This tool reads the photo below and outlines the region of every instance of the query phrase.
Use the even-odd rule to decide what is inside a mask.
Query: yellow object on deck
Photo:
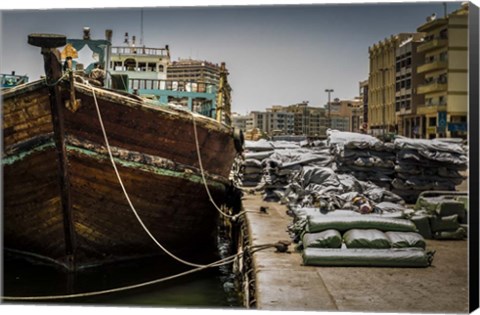
[[[62,49],[61,55],[61,59],[64,60],[68,57],[74,58],[78,58],[78,53],[76,49],[70,44],[67,44],[63,50]]]

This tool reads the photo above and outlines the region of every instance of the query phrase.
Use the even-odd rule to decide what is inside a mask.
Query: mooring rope
[[[240,216],[248,212],[258,212],[251,210],[243,210],[237,214],[233,215],[228,214],[221,210],[221,209],[215,202],[208,187],[207,181],[206,179],[201,156],[201,152],[199,144],[195,114],[192,112],[188,112],[191,114],[193,123],[194,135],[196,147],[198,161],[203,183],[208,196],[210,201],[217,211],[222,215],[235,221]]]
[[[87,83],[91,88],[94,101],[102,132],[112,166],[113,166],[114,170],[125,197],[129,205],[137,220],[148,235],[164,252],[172,258],[179,262],[192,267],[202,267],[206,266],[215,267],[215,263],[207,265],[203,265],[189,262],[180,258],[172,253],[163,246],[153,235],[146,226],[138,214],[131,200],[130,199],[122,180],[113,157],[103,121],[98,103],[95,92],[96,88]]]
[[[63,295],[37,296],[26,296],[22,297],[8,296],[2,296],[1,299],[5,301],[33,301],[52,300],[69,299],[95,296],[119,292],[134,289],[151,285],[174,279],[183,276],[206,269],[206,268],[215,267],[232,263],[239,254],[233,255],[213,263],[170,276],[165,277],[141,283],[137,284],[120,287],[116,288],[97,291],[80,293]]]
[[[202,176],[202,180],[206,191],[210,201],[217,211],[224,216],[229,218],[233,218],[234,216],[228,214],[222,211],[220,207],[216,204],[210,192],[206,179],[202,161],[201,154],[198,137],[196,122],[195,115],[193,112],[188,112],[191,114],[193,123],[194,135],[196,147],[197,157],[201,174]]]
[[[60,295],[40,296],[1,296],[0,299],[6,301],[38,301],[55,300],[70,299],[103,295],[129,290],[135,289],[163,282],[174,279],[212,267],[216,267],[233,263],[235,259],[244,254],[244,251],[230,256],[213,263],[173,275],[137,284],[131,285],[110,289],[95,291],[80,293]],[[250,251],[251,254],[258,251],[270,248],[275,247],[275,244],[261,244],[259,245],[247,246],[246,249]]]

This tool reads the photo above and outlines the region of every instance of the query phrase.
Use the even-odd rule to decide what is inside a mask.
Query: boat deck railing
[[[115,47],[111,47],[111,53],[113,54],[130,55],[152,55],[156,56],[167,57],[168,55],[168,50],[165,48],[153,48],[143,47],[123,46],[113,46]]]
[[[197,82],[177,80],[151,79],[129,79],[128,85],[130,89],[135,90],[158,90],[179,91],[201,93],[216,93],[217,88],[215,84],[202,82]]]

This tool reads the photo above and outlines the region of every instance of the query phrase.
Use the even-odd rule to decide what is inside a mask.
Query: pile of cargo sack
[[[468,169],[468,159],[465,148],[459,143],[454,143],[455,140],[439,139],[428,140],[424,139],[414,139],[397,137],[394,142],[395,147],[397,151],[397,160],[395,168],[396,174],[395,178],[392,183],[393,189],[392,191],[401,196],[409,203],[414,203],[421,192],[429,190],[454,191],[456,186],[461,184],[465,178],[460,172]]]
[[[264,191],[265,195],[264,200],[279,200],[281,194],[289,183],[291,176],[295,173],[302,170],[303,166],[308,165],[329,166],[332,162],[332,157],[326,147],[322,146],[323,142],[317,142],[317,147],[313,147],[309,142],[303,141],[299,143],[284,141],[268,141],[263,139],[255,142],[251,141],[246,141],[245,148],[246,149],[245,158],[240,169],[242,176],[241,185],[246,188],[251,188]]]
[[[414,222],[422,236],[427,239],[452,240],[459,240],[467,237],[468,229],[468,196],[453,193],[449,195],[431,196],[427,194],[420,195],[414,207],[414,212],[410,218]]]
[[[328,212],[322,212],[314,208],[297,209],[297,217],[305,219],[303,227],[296,231],[299,241],[299,249],[303,250],[302,257],[305,265],[322,266],[359,266],[382,267],[427,267],[432,264],[434,251],[427,251],[425,239],[418,233],[415,225],[411,220],[400,218],[404,215],[401,210],[394,214],[361,214],[351,210],[336,210]]]
[[[332,153],[335,157],[336,167],[336,172],[341,173],[351,174],[360,180],[368,180],[381,187],[391,189],[391,183],[394,177],[396,156],[394,143],[385,143],[376,138],[369,135],[335,130],[329,130],[327,142],[330,147]]]
[[[375,205],[384,202],[389,202],[393,208],[398,204],[402,205],[404,202],[402,198],[386,189],[369,182],[360,181],[352,175],[346,174],[338,174],[328,167],[304,166],[302,170],[292,177],[291,181],[284,193],[281,200],[287,207],[292,208],[297,206],[306,207],[316,207],[323,210],[329,211],[337,209],[346,209],[357,210],[364,213],[368,213],[373,211]]]

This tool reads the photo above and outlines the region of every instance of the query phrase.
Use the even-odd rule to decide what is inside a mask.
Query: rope
[[[215,267],[232,263],[239,254],[235,254],[214,263],[200,267],[174,275],[141,283],[117,288],[98,291],[64,295],[38,296],[19,297],[7,296],[2,296],[1,299],[7,301],[35,301],[48,300],[69,299],[102,295],[124,291],[134,289],[151,285],[163,282],[169,280],[173,279],[206,269],[206,268]]]
[[[129,205],[137,220],[140,224],[149,237],[169,256],[179,262],[192,267],[203,267],[206,265],[195,264],[182,259],[176,256],[165,248],[152,234],[142,221],[129,197],[118,170],[112,154],[108,139],[106,132],[98,103],[96,96],[94,87],[87,83],[91,87],[97,113],[104,139],[107,149],[111,163],[113,167],[118,180],[127,201]]]
[[[62,75],[58,80],[53,83],[48,83],[47,78],[46,76],[45,78],[45,85],[49,87],[53,87],[60,83],[60,81],[67,77],[69,73],[70,72],[64,72],[66,73]]]
[[[222,211],[220,207],[215,203],[208,187],[208,185],[206,179],[202,161],[198,137],[197,128],[195,117],[195,114],[192,112],[188,112],[191,114],[193,123],[194,134],[197,154],[198,162],[202,177],[202,181],[210,201],[212,204],[220,214],[235,221],[239,218],[238,217],[248,212],[255,212],[257,211],[247,210],[242,211],[235,215],[230,215]]]
[[[13,296],[2,296],[1,299],[5,301],[41,301],[50,300],[69,299],[95,296],[119,292],[139,288],[163,282],[177,278],[212,267],[216,267],[233,263],[239,256],[244,254],[246,252],[242,252],[225,258],[213,263],[174,275],[145,282],[133,285],[104,290],[64,295],[38,296],[15,297]],[[276,247],[276,244],[259,244],[259,245],[246,246],[246,250],[252,254],[258,251],[274,247]]]

